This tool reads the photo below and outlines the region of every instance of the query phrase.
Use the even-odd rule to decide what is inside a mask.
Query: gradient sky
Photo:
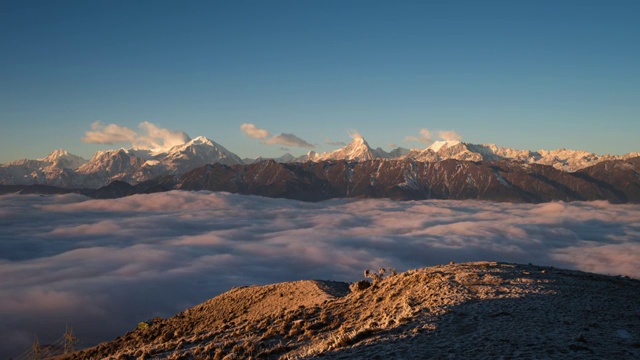
[[[640,150],[640,1],[605,0],[503,1],[132,1],[55,1],[3,0],[0,6],[0,164],[19,158],[39,158],[60,147],[87,158],[96,150],[131,146],[127,144],[104,145],[86,144],[81,140],[95,120],[136,129],[143,120],[164,128],[184,131],[193,137],[203,134],[243,157],[278,156],[284,152],[279,145],[265,145],[241,132],[240,125],[249,122],[274,134],[291,133],[315,145],[318,152],[337,148],[325,142],[349,142],[349,130],[358,130],[373,147],[389,148],[389,144],[424,148],[427,144],[405,142],[405,136],[417,136],[420,129],[454,130],[463,136],[463,141],[535,150],[565,147],[595,152],[620,154]],[[289,151],[295,155],[306,153],[308,149],[291,147]]]

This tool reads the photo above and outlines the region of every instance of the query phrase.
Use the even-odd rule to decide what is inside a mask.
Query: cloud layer
[[[116,144],[129,143],[133,148],[155,150],[166,150],[176,145],[180,145],[187,142],[191,139],[185,132],[169,130],[164,128],[159,127],[152,123],[146,121],[139,124],[140,131],[135,130],[115,124],[103,124],[100,120],[91,124],[91,130],[86,132],[82,140],[83,142],[97,144],[107,144],[112,145]]]
[[[359,280],[364,269],[391,266],[404,270],[455,261],[492,260],[550,265],[640,278],[640,223],[640,205],[611,205],[605,202],[529,204],[510,204],[468,201],[426,201],[396,202],[385,200],[346,201],[340,200],[312,203],[219,193],[174,191],[166,193],[139,195],[113,200],[92,200],[76,195],[52,196],[0,196],[0,311],[0,346],[0,359],[20,353],[29,347],[36,332],[43,343],[60,338],[68,322],[86,345],[113,338],[134,328],[138,322],[157,316],[169,316],[236,286],[303,279]]]

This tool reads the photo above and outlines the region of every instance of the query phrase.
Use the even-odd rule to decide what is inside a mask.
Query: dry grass
[[[298,282],[258,287],[237,288],[172,318],[155,321],[144,329],[138,329],[114,341],[75,355],[77,359],[103,358],[182,359],[293,359],[341,354],[359,354],[353,357],[364,358],[371,347],[383,355],[387,349],[379,346],[393,340],[394,347],[409,343],[412,338],[421,338],[413,346],[430,346],[428,352],[448,358],[447,342],[456,337],[465,337],[467,346],[456,357],[488,357],[505,352],[512,357],[518,357],[503,347],[494,353],[483,347],[502,342],[496,341],[472,346],[474,339],[488,338],[504,332],[510,341],[520,341],[517,332],[509,329],[518,324],[514,319],[519,315],[530,329],[536,318],[548,316],[540,326],[551,326],[550,333],[564,326],[576,326],[579,333],[588,325],[576,324],[589,316],[606,317],[613,325],[603,322],[601,328],[584,336],[589,342],[589,350],[606,341],[597,342],[590,338],[613,326],[629,328],[627,323],[614,321],[619,318],[640,326],[640,320],[616,316],[618,310],[611,312],[612,305],[631,313],[640,306],[640,284],[631,280],[599,276],[590,278],[577,272],[561,272],[546,268],[484,262],[446,265],[397,274],[392,270],[379,269],[375,275],[367,273],[373,281],[361,281],[350,285],[334,283]],[[569,317],[575,321],[553,325],[558,316],[552,315],[560,308],[572,314],[574,310],[566,307],[567,302],[584,299],[589,308],[577,310],[581,315]],[[558,296],[567,293],[565,300],[551,304],[551,297],[539,303],[526,300],[538,296]],[[632,349],[620,356],[600,356],[623,358],[640,350],[621,340],[615,344],[621,349]],[[493,308],[491,304],[511,298],[510,310],[503,309],[504,305]],[[543,352],[524,357],[534,358],[549,355]],[[559,352],[556,357],[565,357],[566,353]],[[556,341],[544,337],[544,343]],[[615,334],[618,328],[606,330]],[[528,349],[524,342],[518,348]],[[478,335],[485,327],[490,330]],[[580,303],[571,306],[581,309]],[[539,309],[531,314],[531,308]],[[598,312],[587,310],[597,308]]]

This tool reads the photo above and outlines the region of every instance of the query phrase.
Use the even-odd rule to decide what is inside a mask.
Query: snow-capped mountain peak
[[[138,149],[123,149],[102,151],[96,152],[90,161],[78,169],[78,173],[86,178],[85,184],[89,187],[99,187],[115,180],[125,181],[134,184],[163,175],[184,173],[201,166],[214,163],[222,163],[227,165],[242,164],[242,160],[235,154],[213,141],[203,136],[199,136],[180,145],[176,145],[165,151]]]
[[[44,158],[38,159],[36,160],[45,163],[58,167],[63,168],[75,169],[81,166],[87,162],[87,160],[79,156],[72,154],[65,150],[61,149],[57,149]]]
[[[60,149],[39,160],[18,160],[0,166],[0,184],[14,185],[21,184],[45,184],[65,187],[86,188],[95,188],[103,186],[114,180],[120,180],[135,184],[164,175],[181,174],[207,164],[220,163],[227,165],[244,164],[239,157],[219,144],[204,136],[200,136],[164,151],[144,149],[123,149],[100,151],[96,152],[89,161]],[[507,160],[525,164],[538,164],[549,165],[562,171],[573,172],[609,160],[625,160],[640,156],[637,152],[619,156],[615,155],[599,155],[585,151],[564,149],[531,151],[499,147],[493,144],[474,144],[457,141],[438,141],[423,149],[413,149],[409,150],[400,148],[387,152],[380,148],[372,149],[362,136],[354,136],[352,141],[343,148],[321,154],[311,151],[307,154],[297,158],[288,154],[274,160],[278,162],[299,162],[331,160],[364,161],[379,159],[404,159],[420,162],[436,162],[449,159],[474,162]],[[250,162],[263,159],[259,158]]]
[[[236,164],[243,164],[242,160],[235,154],[231,152],[219,144],[203,136],[199,136],[181,145],[177,145],[173,147],[165,153],[156,155],[156,158],[173,159],[181,159],[202,162],[203,164],[218,162],[229,165]]]
[[[184,144],[191,145],[202,145],[215,146],[213,141],[208,138],[204,136],[199,136],[191,140]]]
[[[345,147],[329,153],[324,153],[316,156],[316,159],[310,159],[315,161],[322,160],[342,160],[363,161],[370,160],[381,157],[376,150],[372,149],[364,138],[360,136],[355,136],[352,141]]]
[[[69,152],[63,149],[57,149],[50,153],[47,157],[36,160],[47,162],[53,162],[57,160],[58,159],[69,156]]]
[[[452,147],[456,145],[460,144],[460,141],[454,140],[443,140],[439,141],[436,141],[427,148],[431,150],[436,153],[442,149],[444,149]]]

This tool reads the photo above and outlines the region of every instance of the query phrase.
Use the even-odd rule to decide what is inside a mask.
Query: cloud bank
[[[36,333],[42,343],[60,338],[67,324],[72,325],[77,336],[87,345],[110,339],[134,328],[138,322],[157,316],[167,317],[237,286],[303,279],[359,280],[364,269],[392,266],[402,270],[457,261],[491,260],[549,265],[640,278],[640,205],[611,205],[605,202],[550,203],[538,205],[461,201],[334,200],[318,203],[309,203],[221,193],[173,191],[111,200],[95,200],[76,195],[50,196],[4,196],[0,199],[0,304],[0,358],[14,356],[29,348]]]
[[[145,121],[139,124],[139,131],[123,126],[115,124],[103,124],[100,120],[91,124],[91,130],[86,132],[82,140],[83,142],[97,144],[107,144],[111,145],[125,143],[129,143],[133,148],[153,150],[166,150],[174,146],[183,144],[191,140],[189,136],[185,132],[179,131],[175,131],[159,127],[153,123]]]

